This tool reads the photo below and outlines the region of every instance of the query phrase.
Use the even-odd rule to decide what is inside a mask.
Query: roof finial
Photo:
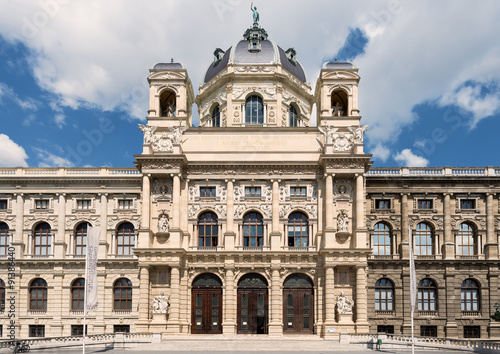
[[[336,56],[335,58],[335,62],[337,62],[338,61]]]
[[[253,0],[251,3],[251,9],[253,13],[253,18],[254,24],[252,25],[257,26],[259,21],[260,20],[258,11],[256,6],[253,6]]]
[[[172,57],[171,59],[171,63],[174,63],[174,59]]]

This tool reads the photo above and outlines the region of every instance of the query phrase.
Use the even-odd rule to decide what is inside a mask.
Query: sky
[[[217,47],[227,50],[252,24],[250,1],[242,0],[32,0],[0,0],[0,167],[47,167],[52,166],[75,167],[133,167],[134,155],[142,152],[142,134],[136,126],[146,122],[148,103],[147,75],[154,64],[174,60],[185,65],[196,92]],[[363,124],[369,127],[365,135],[365,152],[373,154],[374,167],[500,166],[499,148],[500,112],[500,1],[431,0],[313,0],[254,0],[260,14],[260,24],[274,41],[284,49],[294,47],[313,90],[323,62],[336,60],[353,62],[360,70],[359,103]]]

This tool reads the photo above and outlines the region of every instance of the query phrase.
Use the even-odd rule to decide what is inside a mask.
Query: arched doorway
[[[208,273],[199,275],[194,281],[192,287],[192,324],[191,333],[196,334],[218,334],[222,333],[221,320],[222,322],[222,281],[216,276]]]
[[[268,284],[266,279],[259,274],[251,273],[243,276],[238,283],[238,333],[265,334],[268,332]]]
[[[283,300],[284,333],[313,333],[314,309],[313,284],[309,277],[303,274],[292,274],[284,281]]]

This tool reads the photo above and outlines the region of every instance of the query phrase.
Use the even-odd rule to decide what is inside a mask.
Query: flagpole
[[[410,281],[410,294],[411,316],[411,336],[412,354],[414,354],[414,314],[416,295],[416,276],[414,259],[413,248],[413,240],[411,227],[409,225],[409,249]]]

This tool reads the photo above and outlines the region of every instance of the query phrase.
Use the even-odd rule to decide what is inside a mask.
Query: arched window
[[[165,117],[174,117],[176,113],[176,95],[174,91],[168,90],[166,90],[161,93],[160,98],[160,116]]]
[[[212,212],[205,212],[199,216],[198,221],[198,246],[203,247],[216,247],[218,244],[218,219],[216,214]]]
[[[348,116],[348,98],[347,93],[342,90],[337,90],[331,93],[331,100],[332,116]]]
[[[249,212],[244,216],[243,225],[243,245],[247,247],[263,247],[263,224],[262,217],[259,213],[255,212]]]
[[[293,105],[290,105],[289,116],[289,126],[292,127],[298,127],[298,116],[297,111]]]
[[[128,222],[120,224],[117,230],[116,243],[116,255],[133,255],[133,249],[135,246],[135,235],[134,226]]]
[[[52,245],[51,228],[48,223],[41,223],[36,226],[34,231],[33,240],[33,254],[36,255],[43,255],[43,256],[51,254],[51,243]]]
[[[5,310],[5,283],[1,278],[0,280],[0,313],[3,313]]]
[[[372,246],[374,255],[391,255],[391,239],[390,230],[387,224],[380,222],[375,224],[372,236]]]
[[[6,256],[8,252],[8,248],[10,243],[9,234],[9,228],[7,224],[5,223],[0,223],[0,256]]]
[[[304,213],[300,212],[295,212],[289,215],[288,222],[288,247],[308,247],[308,218]]]
[[[414,237],[415,253],[416,255],[427,256],[433,254],[433,241],[432,232],[430,226],[424,223],[419,223],[416,227]]]
[[[461,286],[461,311],[479,311],[480,307],[480,289],[478,283],[474,280],[469,278],[469,279],[464,280]]]
[[[44,279],[36,278],[31,283],[29,287],[29,297],[30,295],[29,309],[32,311],[47,311],[47,283]]]
[[[74,241],[74,254],[77,255],[85,255],[86,253],[87,235],[87,230],[89,226],[91,226],[89,223],[85,222],[78,224],[75,230]]]
[[[113,287],[113,298],[114,302],[113,309],[116,311],[131,311],[132,307],[132,284],[130,280],[126,278],[119,278],[115,283]]]
[[[264,108],[262,98],[256,95],[251,95],[253,96],[248,97],[246,101],[245,112],[245,124],[264,124]]]
[[[475,239],[474,231],[470,224],[466,223],[459,224],[459,229],[456,238],[457,255],[463,256],[474,255],[476,250]]]
[[[377,281],[375,285],[375,311],[393,311],[394,309],[393,305],[394,297],[394,289],[393,284],[389,279],[383,278]]]
[[[420,281],[418,285],[418,311],[436,311],[437,292],[436,285],[431,279],[426,278]]]
[[[84,299],[85,279],[83,278],[79,278],[75,280],[74,280],[71,287],[71,309],[77,311],[83,311],[84,309]]]
[[[211,126],[214,127],[220,127],[220,108],[218,104],[213,110],[211,116]]]

